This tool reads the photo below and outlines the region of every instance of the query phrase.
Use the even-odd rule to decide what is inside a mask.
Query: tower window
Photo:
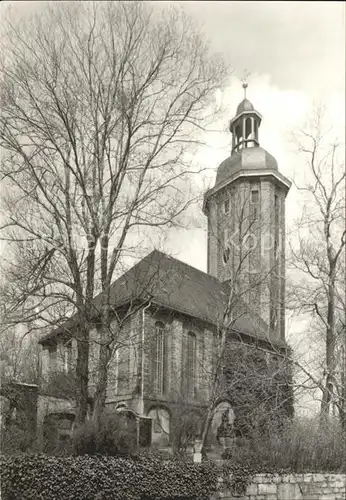
[[[261,289],[260,291],[261,283],[261,276],[259,272],[253,273],[249,273],[249,292],[250,302],[256,311],[260,309],[261,301]]]
[[[274,246],[274,254],[276,258],[277,256],[279,244],[279,229],[280,231],[279,224],[279,208],[278,197],[279,196],[275,195],[274,200],[274,213],[275,211],[274,218],[274,239],[275,237]]]
[[[259,191],[257,190],[251,190],[251,203],[256,204],[260,203],[259,202]]]
[[[275,225],[278,226],[279,224],[279,209],[278,198],[276,194],[274,200],[275,216]]]
[[[270,327],[273,331],[274,330],[277,328],[278,321],[277,323],[277,312],[278,312],[276,307],[274,306],[272,306],[270,310]]]
[[[230,204],[230,200],[228,198],[224,201],[223,206],[224,212],[225,214],[229,213]]]
[[[223,260],[225,264],[229,261],[230,253],[230,248],[228,247],[226,247],[223,252]]]
[[[250,214],[251,220],[250,218],[251,223],[253,223],[257,220],[258,216],[259,208],[259,191],[256,189],[252,189],[251,192],[251,199]]]
[[[226,264],[228,262],[230,254],[230,249],[228,243],[229,233],[228,229],[224,229],[223,234],[223,262]]]

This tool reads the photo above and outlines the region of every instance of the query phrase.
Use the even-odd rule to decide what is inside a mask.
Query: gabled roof
[[[220,325],[222,320],[229,295],[229,285],[220,281],[216,278],[161,252],[154,250],[113,283],[110,291],[111,305],[115,308],[125,304],[132,300],[150,300],[154,304],[173,310],[215,325]],[[285,344],[274,337],[268,338],[268,325],[253,311],[247,311],[238,317],[232,327],[233,330],[264,340],[274,342],[277,346]],[[64,327],[53,331],[42,339],[39,343],[44,343],[64,331]],[[100,310],[101,294],[94,298],[94,307],[96,312]],[[71,328],[73,318],[66,323],[66,328]]]

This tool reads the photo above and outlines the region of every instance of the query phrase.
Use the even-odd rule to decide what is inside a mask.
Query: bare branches
[[[326,134],[322,130],[323,113],[318,109],[313,118],[312,127],[302,131],[295,139],[298,152],[305,156],[307,168],[306,182],[296,184],[297,189],[304,195],[305,205],[302,218],[297,223],[296,239],[290,242],[291,257],[290,264],[300,282],[294,284],[290,295],[292,307],[301,312],[310,312],[312,316],[313,326],[316,331],[321,333],[325,346],[324,381],[317,384],[323,394],[321,410],[322,416],[328,414],[333,397],[333,388],[337,383],[338,362],[336,356],[339,332],[338,325],[341,316],[345,314],[345,310],[339,298],[342,294],[339,290],[344,289],[343,263],[345,254],[345,202],[344,193],[346,176],[344,166],[339,159],[340,144],[335,139],[330,146]],[[345,402],[340,406],[345,408]]]
[[[2,229],[3,238],[14,248],[21,249],[25,280],[8,261],[7,268],[17,280],[18,303],[30,319],[35,306],[47,311],[59,300],[66,300],[88,326],[92,300],[96,292],[102,292],[101,323],[101,345],[116,348],[118,334],[110,329],[109,287],[137,227],[157,227],[176,223],[190,202],[179,188],[196,170],[192,164],[188,166],[186,157],[200,141],[200,133],[212,118],[207,109],[215,91],[226,77],[226,69],[221,61],[211,55],[200,35],[189,26],[189,20],[176,12],[164,13],[159,22],[152,17],[149,6],[141,3],[107,3],[48,5],[40,17],[19,26],[8,23],[7,37],[3,44],[0,139],[3,152],[2,173],[8,195],[4,201],[6,213]],[[87,339],[86,330],[79,340],[84,344]],[[106,371],[107,357],[102,354],[103,366]]]

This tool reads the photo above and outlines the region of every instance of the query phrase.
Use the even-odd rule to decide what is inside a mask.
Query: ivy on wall
[[[36,500],[40,499],[59,500],[125,500],[204,500],[208,500],[216,490],[217,485],[218,469],[215,465],[208,462],[200,464],[189,463],[172,460],[165,461],[152,457],[140,457],[136,459],[127,459],[103,456],[53,457],[42,455],[25,455],[20,456],[0,456],[2,495],[3,500]]]

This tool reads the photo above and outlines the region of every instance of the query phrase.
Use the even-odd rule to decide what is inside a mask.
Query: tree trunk
[[[102,318],[102,325],[100,331],[100,347],[98,369],[98,377],[95,396],[94,405],[93,417],[96,421],[100,417],[104,410],[106,401],[107,391],[108,367],[112,353],[111,344],[114,340],[112,337],[108,303],[104,303],[102,309],[103,309]]]
[[[335,323],[335,283],[336,279],[335,270],[335,262],[330,258],[330,269],[329,280],[328,295],[327,318],[326,345],[326,369],[327,373],[326,377],[325,388],[323,392],[321,406],[321,418],[323,422],[328,416],[330,411],[330,407],[333,391],[335,372],[335,352],[336,346]]]
[[[346,435],[346,336],[343,340],[343,344],[341,348],[341,374],[340,378],[341,384],[341,396],[339,399],[339,403],[338,407],[340,420],[342,429]],[[345,335],[345,332],[342,334]]]
[[[206,420],[201,438],[201,449],[202,453],[205,452],[205,447],[208,434],[213,418],[214,414],[214,406],[208,408],[208,410]]]
[[[107,343],[100,344],[100,350],[98,372],[98,379],[96,391],[95,395],[93,417],[96,421],[100,417],[104,410],[106,401],[107,390],[107,386],[108,364],[110,360],[111,356],[111,350]]]
[[[86,421],[88,406],[88,393],[89,371],[88,363],[89,359],[89,334],[87,326],[80,326],[79,336],[77,342],[77,363],[76,367],[77,389],[77,405],[76,422],[77,426],[82,424]]]

